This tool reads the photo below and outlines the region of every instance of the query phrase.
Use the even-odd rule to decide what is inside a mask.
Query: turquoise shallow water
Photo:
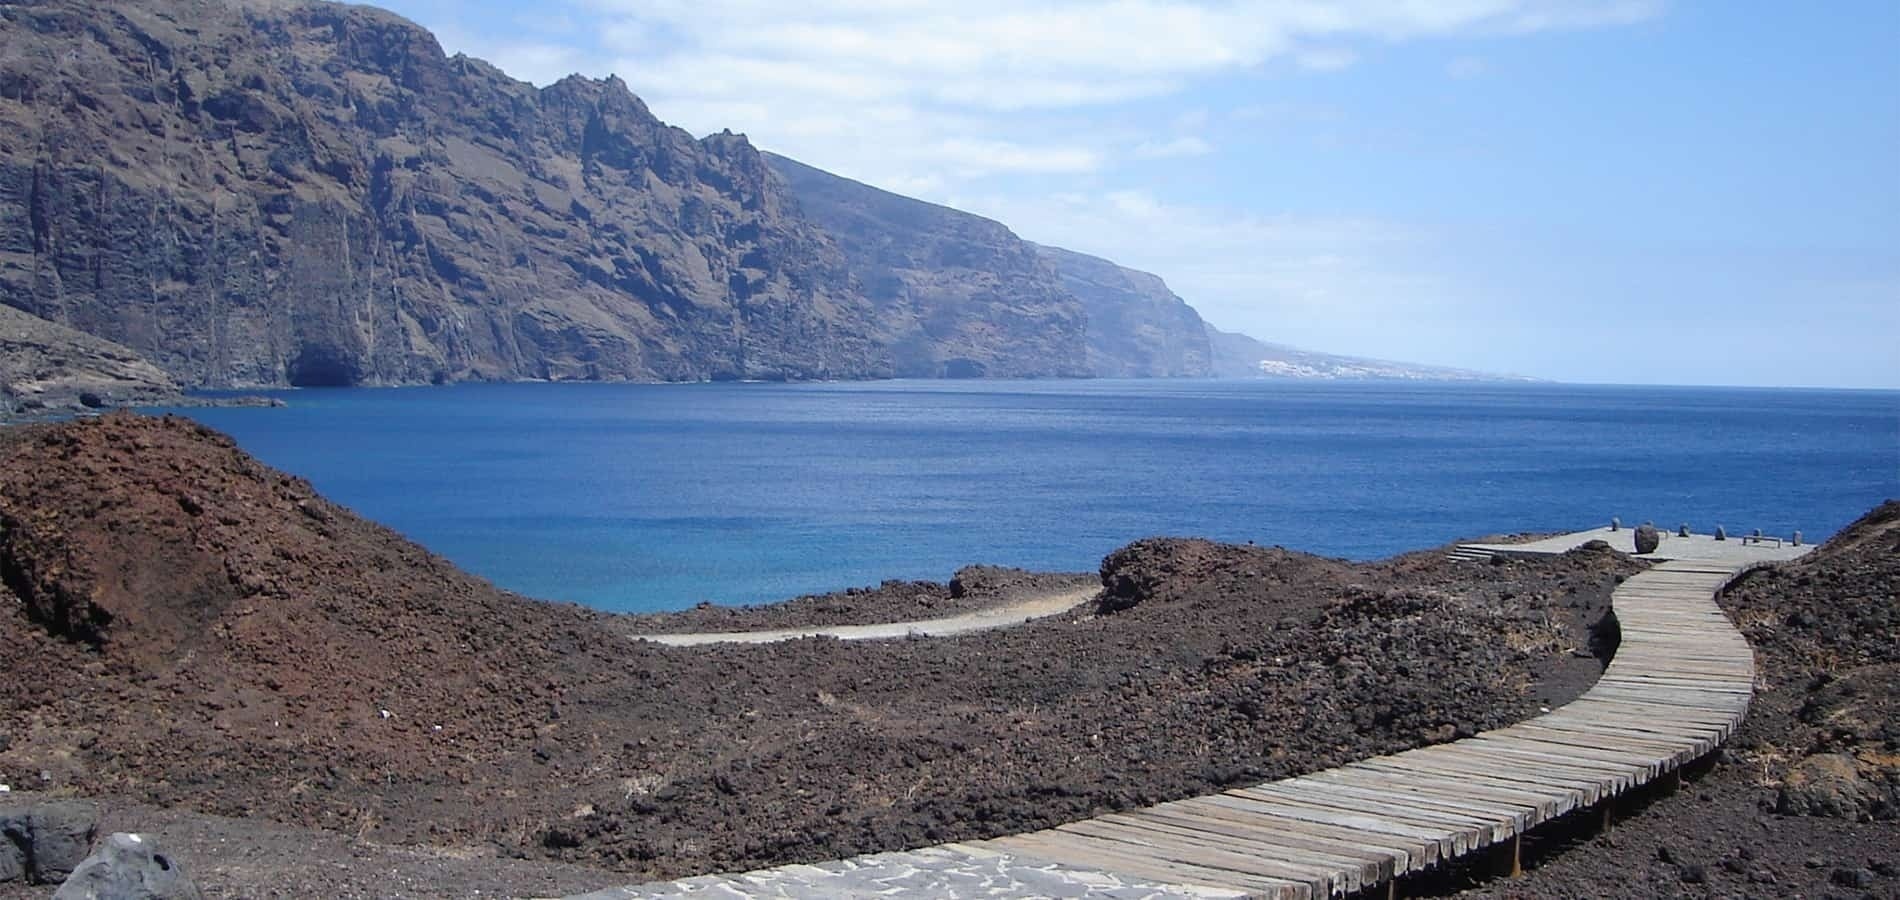
[[[899,577],[941,579],[971,561],[1086,571],[1120,544],[1151,534],[1200,535],[1368,559],[1486,533],[1590,527],[1615,516],[1823,537],[1900,490],[1900,393],[1729,389],[1187,381],[895,382],[807,385],[497,385],[283,392],[289,409],[191,409],[182,412],[227,432],[268,463],[311,479],[322,492],[511,590],[615,610],[674,610],[701,601],[756,602]]]

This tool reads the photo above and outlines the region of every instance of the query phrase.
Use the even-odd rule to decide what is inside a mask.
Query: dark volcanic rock
[[[0,808],[0,844],[11,845],[11,850],[0,849],[0,882],[17,867],[29,883],[54,884],[67,877],[86,857],[96,833],[99,814],[96,807],[88,803],[72,801],[60,801],[25,807]]]
[[[172,857],[167,856],[151,838],[142,835],[115,832],[102,842],[98,850],[80,864],[53,895],[53,900],[198,900],[202,896],[195,884]]]
[[[852,272],[878,313],[899,377],[951,377],[1084,376],[1092,374],[1083,342],[1088,315],[1031,245],[994,220],[890,193],[775,155],[765,157],[784,180],[802,209],[835,237]]]
[[[1190,602],[1202,592],[1228,590],[1243,582],[1264,580],[1268,583],[1286,580],[1282,569],[1291,566],[1306,570],[1330,571],[1343,577],[1347,567],[1282,549],[1224,544],[1197,538],[1149,538],[1132,543],[1107,555],[1099,568],[1103,590],[1097,606],[1104,613],[1120,612],[1147,602],[1172,603]]]
[[[130,349],[6,306],[0,306],[0,418],[124,405],[171,403],[180,397],[178,386],[168,375]]]
[[[1195,310],[1169,289],[1161,277],[1123,267],[1107,260],[1054,247],[1037,246],[1038,253],[1055,268],[1064,286],[1083,302],[1088,317],[1087,340],[1091,372],[1106,377],[1210,376],[1214,372],[1207,327]]]
[[[1860,763],[1851,755],[1830,753],[1810,756],[1793,766],[1784,777],[1776,802],[1777,811],[1785,814],[1821,816],[1855,821],[1878,818],[1895,818],[1900,805],[1900,791],[1889,796],[1900,784],[1883,791],[1880,785],[1862,776]]]
[[[22,842],[17,840],[6,825],[6,814],[0,811],[0,884],[25,880],[26,873],[26,850]]]
[[[347,4],[150,0],[136,4],[58,0],[0,8],[0,302],[127,345],[192,386],[411,383],[475,379],[778,379],[881,376],[893,371],[872,317],[830,239],[804,218],[745,138],[723,133],[700,140],[660,122],[619,81],[572,78],[539,90],[472,58],[446,56],[430,33],[391,13]]]
[[[1654,553],[1660,545],[1660,534],[1652,524],[1646,523],[1637,527],[1633,534],[1635,552],[1639,554]]]

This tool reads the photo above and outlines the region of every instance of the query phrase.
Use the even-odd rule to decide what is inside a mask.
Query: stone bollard
[[[1616,517],[1612,517],[1610,525],[1610,531],[1615,532],[1620,530],[1620,518]]]
[[[1687,537],[1691,536],[1690,525],[1685,522],[1680,525],[1678,532],[1678,537]]]
[[[1792,545],[1798,547],[1802,545],[1802,534],[1800,530],[1795,530],[1792,535]]]
[[[1717,541],[1726,541],[1726,533],[1724,528],[1718,524],[1713,533],[1713,539]]]
[[[1636,553],[1641,554],[1654,553],[1659,547],[1661,538],[1657,529],[1651,523],[1645,523],[1634,530],[1634,545]]]

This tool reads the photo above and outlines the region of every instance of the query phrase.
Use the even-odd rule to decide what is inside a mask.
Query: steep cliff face
[[[1038,253],[1056,270],[1064,286],[1082,301],[1088,316],[1087,343],[1090,367],[1096,375],[1106,377],[1160,377],[1207,376],[1214,373],[1208,330],[1197,312],[1169,289],[1159,276],[1126,268],[1107,260],[1054,247],[1037,246]]]
[[[1031,245],[994,220],[883,191],[770,153],[766,158],[792,191],[803,211],[833,235],[867,298],[877,308],[898,375],[914,377],[971,377],[1084,376],[1092,374],[1085,342],[1088,319],[1082,303],[1065,288]]]
[[[53,0],[0,6],[0,302],[132,347],[191,385],[376,384],[485,379],[659,379],[879,377],[895,371],[880,328],[831,239],[805,219],[745,138],[722,133],[700,141],[659,121],[618,81],[571,78],[540,91],[472,58],[446,57],[429,33],[386,11],[337,4],[146,0],[136,4]]]

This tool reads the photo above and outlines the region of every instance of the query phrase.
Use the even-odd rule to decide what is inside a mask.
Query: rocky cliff
[[[391,13],[345,4],[146,0],[136,4],[54,0],[0,6],[0,302],[132,347],[191,385],[382,384],[481,379],[694,379],[872,377],[894,372],[877,323],[828,236],[801,216],[760,155],[739,135],[695,138],[656,119],[619,81],[572,78],[539,90],[474,59],[445,56],[431,34]]]
[[[885,192],[759,151],[730,132],[697,139],[658,120],[619,80],[572,77],[540,90],[473,58],[445,55],[429,32],[384,10],[308,0],[38,0],[0,5],[0,303],[124,346],[190,387],[436,383],[467,380],[677,380],[1261,374],[1260,360],[1291,360],[1270,374],[1416,378],[1360,359],[1322,365],[1283,347],[1264,354],[1212,332],[1158,278],[1099,259],[1027,243],[993,220]]]
[[[14,415],[35,415],[114,406],[176,402],[181,395],[178,386],[167,374],[127,348],[5,306],[0,306],[0,422]]]
[[[877,189],[770,153],[768,163],[785,180],[803,210],[835,237],[849,268],[880,315],[899,376],[1083,376],[1094,374],[1085,341],[1089,318],[1082,302],[1069,292],[1033,246],[996,221]]]
[[[1055,269],[1064,287],[1081,300],[1088,315],[1087,344],[1090,369],[1096,375],[1106,377],[1157,377],[1206,376],[1214,374],[1208,329],[1196,311],[1168,288],[1159,276],[1123,267],[1104,259],[1053,247],[1037,246],[1038,253]]]

